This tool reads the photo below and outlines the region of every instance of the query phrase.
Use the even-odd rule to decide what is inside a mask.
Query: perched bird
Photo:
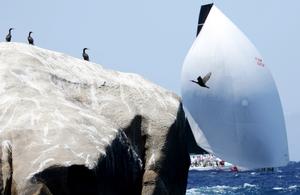
[[[84,60],[89,61],[89,57],[87,53],[86,54],[86,50],[88,50],[88,48],[84,48],[83,51],[82,56]]]
[[[15,28],[11,28],[10,27],[9,32],[6,37],[6,41],[9,42],[11,41],[11,36],[12,38],[11,33],[11,31]]]
[[[27,39],[29,44],[34,45],[34,41],[32,37],[31,36],[32,32],[30,31],[28,36]]]
[[[191,80],[191,82],[193,82],[197,84],[202,87],[208,88],[210,87],[206,86],[207,81],[210,79],[212,73],[210,71],[202,80],[202,78],[200,75],[197,79],[197,81]]]

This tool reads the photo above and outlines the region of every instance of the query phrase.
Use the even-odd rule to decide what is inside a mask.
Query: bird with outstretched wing
[[[200,75],[197,79],[197,81],[191,80],[191,82],[193,82],[197,84],[202,87],[209,88],[206,84],[207,82],[210,78],[212,74],[211,72],[208,73],[202,78]]]

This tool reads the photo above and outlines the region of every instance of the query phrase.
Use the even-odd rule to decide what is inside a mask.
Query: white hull
[[[209,171],[213,170],[218,171],[232,171],[234,167],[235,166],[218,158],[213,155],[209,154],[203,154],[201,155],[190,155],[191,160],[191,164],[189,170],[202,171]]]

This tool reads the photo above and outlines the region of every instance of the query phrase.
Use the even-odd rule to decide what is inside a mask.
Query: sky
[[[300,116],[300,92],[298,84],[300,84],[300,0],[245,0],[241,1],[233,0],[153,0],[149,1],[143,0],[87,0],[83,1],[65,0],[53,0],[49,1],[31,0],[22,1],[18,0],[1,1],[0,12],[0,34],[4,39],[9,27],[14,27],[13,36],[13,41],[26,42],[26,38],[29,31],[33,31],[32,35],[35,40],[35,44],[40,47],[65,53],[75,57],[81,58],[82,48],[89,47],[90,60],[107,68],[125,72],[131,72],[136,73],[153,82],[180,95],[180,74],[183,61],[195,38],[196,29],[199,12],[201,5],[214,2],[216,6],[242,30],[254,44],[263,56],[264,60],[271,71],[278,88],[282,103],[285,117],[288,136],[290,159],[300,161]]]

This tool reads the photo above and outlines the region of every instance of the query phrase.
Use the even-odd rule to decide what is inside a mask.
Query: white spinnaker
[[[187,117],[189,121],[196,124],[192,125],[194,135],[197,142],[200,146],[211,151],[217,156],[231,163],[247,168],[277,167],[286,165],[289,160],[288,151],[287,139],[283,114],[278,92],[270,72],[262,60],[262,57],[254,46],[247,38],[220,10],[213,6],[200,33],[192,46],[185,60],[182,71],[181,90],[184,108],[188,112]],[[197,80],[198,75],[203,77],[209,72],[213,73],[207,83],[210,88],[203,88],[189,80]]]

